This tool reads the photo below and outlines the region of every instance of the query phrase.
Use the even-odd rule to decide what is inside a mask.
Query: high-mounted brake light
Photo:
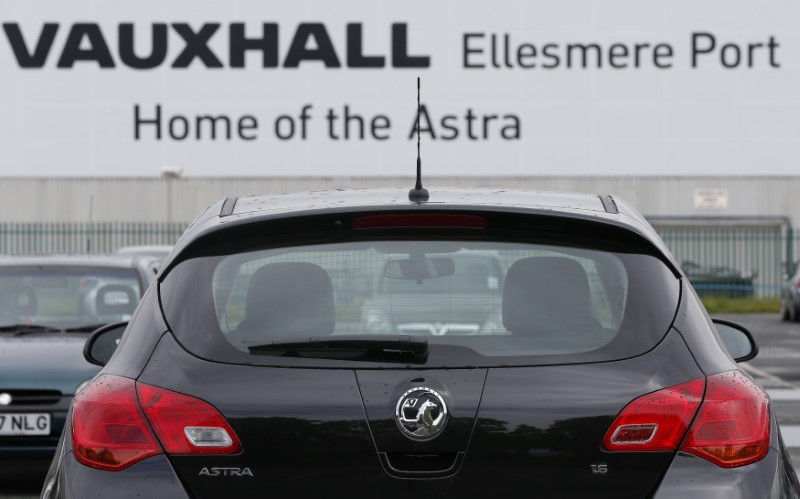
[[[769,404],[766,394],[749,378],[739,371],[732,371],[711,376],[708,379],[705,398],[699,411],[680,450],[702,457],[721,467],[728,468],[741,466],[755,462],[763,458],[768,452],[770,440],[770,427]]]
[[[611,451],[659,451],[676,450],[702,401],[705,381],[702,377],[688,382],[667,388],[639,397],[627,405],[617,417],[605,436],[603,443],[605,449]]]
[[[754,382],[739,371],[732,371],[709,376],[706,380],[700,378],[639,397],[626,406],[606,433],[603,443],[605,449],[611,451],[674,451],[679,449],[710,461],[720,467],[731,468],[753,463],[763,458],[768,453],[770,438],[770,423],[768,398]]]
[[[105,375],[93,380],[73,401],[72,430],[73,450],[77,460],[83,464],[95,468],[113,471],[125,469],[142,460],[165,452],[169,454],[232,454],[241,451],[240,441],[223,416],[213,407],[204,401],[185,395],[137,382],[131,379],[110,375]]]
[[[369,215],[357,218],[353,221],[352,226],[355,229],[379,228],[486,228],[486,220],[481,217],[473,215],[445,214],[403,214],[401,215]]]

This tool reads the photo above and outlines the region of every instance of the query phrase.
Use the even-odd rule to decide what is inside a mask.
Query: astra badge
[[[412,440],[423,441],[430,440],[439,434],[447,422],[448,412],[445,402],[439,393],[432,389],[425,387],[418,387],[405,392],[400,398],[396,407],[396,421],[401,431]]]
[[[6,406],[11,404],[12,400],[12,396],[8,393],[0,393],[0,406]]]
[[[215,467],[209,468],[205,467],[199,472],[199,476],[209,476],[213,477],[222,476],[228,476],[241,477],[246,476],[253,477],[253,474],[249,467],[242,468],[234,467]]]

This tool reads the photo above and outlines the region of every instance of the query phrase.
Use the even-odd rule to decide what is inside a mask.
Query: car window
[[[489,357],[526,352],[562,354],[594,350],[613,340],[622,324],[628,290],[628,273],[619,258],[607,252],[551,246],[494,242],[469,243],[406,241],[399,252],[391,242],[329,244],[248,252],[223,258],[214,271],[211,284],[219,332],[235,347],[245,353],[251,345],[277,340],[328,334],[407,334],[427,336],[432,343],[465,345]],[[393,275],[387,271],[391,262],[416,259],[422,262],[453,262],[446,275],[423,277]],[[314,302],[323,300],[330,292],[330,328],[299,327],[316,311]],[[318,281],[322,284],[309,283],[295,299],[288,299],[273,309],[271,304],[303,282],[291,283],[291,279]],[[495,343],[471,340],[501,336],[520,339],[516,342]],[[282,268],[295,270],[280,274]]]
[[[177,262],[159,286],[164,314],[179,343],[199,357],[227,362],[266,365],[348,365],[346,358],[273,357],[250,348],[279,340],[306,341],[310,338],[341,335],[412,335],[427,338],[429,350],[426,366],[466,365],[487,366],[549,364],[614,360],[639,355],[653,348],[668,332],[680,299],[678,278],[660,258],[637,247],[601,238],[560,238],[549,236],[536,241],[523,232],[486,233],[479,240],[412,238],[377,240],[350,240],[342,233],[340,242],[324,244],[285,241],[265,247],[258,240],[217,247]],[[352,361],[354,366],[392,365],[391,361]]]
[[[33,324],[61,328],[75,327],[128,319],[137,305],[142,292],[137,271],[127,269],[92,267],[39,265],[31,266],[0,267],[0,324]]]

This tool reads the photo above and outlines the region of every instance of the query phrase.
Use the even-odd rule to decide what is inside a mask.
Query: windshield
[[[478,364],[517,362],[528,356],[550,364],[566,357],[585,354],[604,359],[634,355],[650,349],[666,333],[677,305],[677,281],[655,257],[560,245],[501,242],[406,240],[335,243],[255,250],[228,255],[196,258],[180,263],[163,285],[165,312],[179,339],[201,356],[219,359],[227,355],[214,345],[220,340],[250,358],[262,355],[274,349],[253,347],[276,341],[307,341],[311,338],[342,335],[412,335],[426,338],[430,348],[429,363],[452,362],[453,357]],[[210,290],[208,303],[198,289]],[[204,320],[209,309],[214,311],[210,323]],[[292,354],[302,358],[304,353],[300,350]]]
[[[129,319],[136,307],[141,295],[141,286],[137,272],[131,269],[75,266],[39,266],[0,267],[0,327],[12,325],[29,326],[44,326],[60,329],[78,328]]]

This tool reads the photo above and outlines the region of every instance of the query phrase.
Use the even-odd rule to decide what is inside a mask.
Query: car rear
[[[642,230],[601,216],[494,207],[416,206],[328,210],[246,220],[203,233],[187,243],[162,272],[159,293],[163,324],[150,324],[151,352],[131,357],[130,339],[95,382],[76,399],[64,443],[64,456],[52,472],[48,492],[74,498],[96,491],[195,497],[301,496],[422,497],[627,497],[670,496],[686,478],[675,467],[697,470],[699,483],[742,476],[742,470],[756,470],[767,490],[781,490],[775,426],[765,394],[717,348],[717,372],[697,361],[684,334],[713,335],[699,326],[697,306],[672,262]],[[457,261],[498,261],[502,276],[460,271]],[[361,299],[365,280],[404,290]],[[364,308],[380,301],[387,327],[377,328]],[[475,310],[487,310],[480,328],[463,328],[468,315]],[[435,328],[402,329],[414,315]],[[473,294],[476,280],[500,292]]]

